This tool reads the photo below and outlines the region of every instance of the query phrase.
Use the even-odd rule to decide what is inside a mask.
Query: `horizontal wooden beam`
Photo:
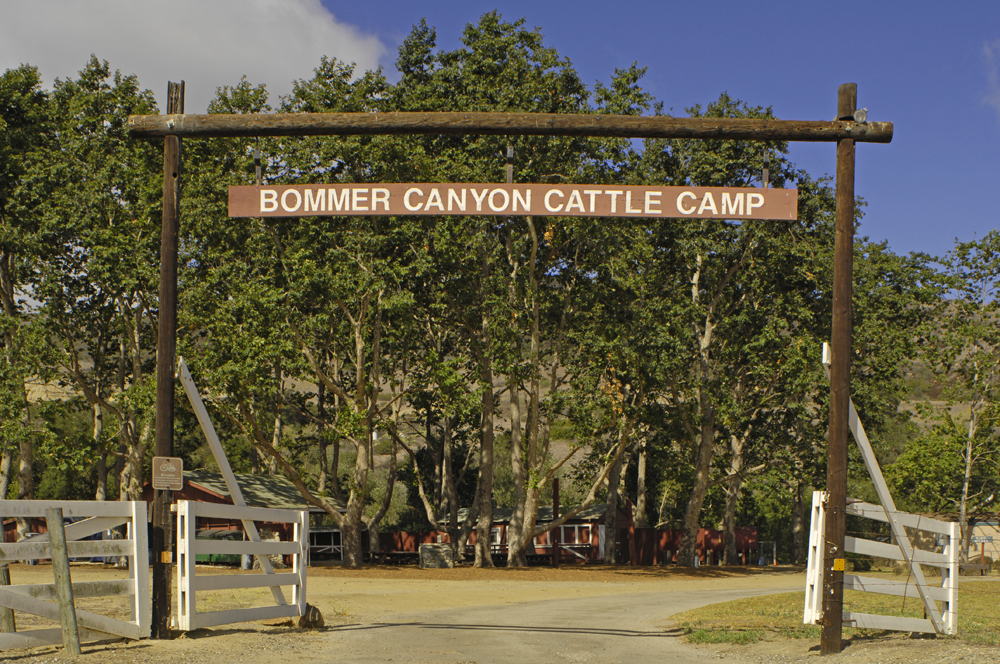
[[[187,138],[331,135],[410,135],[419,134],[442,135],[529,135],[674,139],[678,138],[774,141],[832,141],[852,139],[858,142],[888,143],[892,140],[893,126],[891,122],[807,121],[763,119],[688,118],[569,114],[511,113],[440,113],[342,113],[167,115],[138,115],[129,117],[129,134],[134,138],[152,138],[170,135]]]

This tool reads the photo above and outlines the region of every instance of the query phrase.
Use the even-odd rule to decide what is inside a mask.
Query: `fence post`
[[[194,584],[196,559],[193,546],[196,535],[196,502],[183,500],[177,502],[177,579],[178,601],[178,625],[181,630],[189,631],[196,628],[197,605]]]
[[[294,524],[294,537],[299,546],[299,553],[295,554],[293,558],[295,572],[298,576],[298,585],[293,587],[293,603],[297,605],[299,612],[299,616],[306,616],[307,609],[306,594],[307,570],[309,551],[309,510],[304,510],[301,514],[300,520]]]
[[[60,612],[60,620],[63,632],[63,642],[66,652],[73,657],[81,654],[80,643],[75,610],[63,518],[63,512],[61,508],[50,508],[45,511],[49,535],[54,579]]]
[[[3,606],[0,610],[0,632],[7,633],[12,633],[16,632],[16,625],[14,611]],[[11,585],[9,566],[5,564],[0,567],[0,586],[7,586]]]
[[[132,554],[129,566],[129,572],[135,583],[135,593],[132,606],[132,618],[138,623],[141,638],[148,638],[151,634],[151,617],[150,566],[148,542],[148,504],[144,501],[131,501],[131,520],[128,526],[128,537],[132,542]]]

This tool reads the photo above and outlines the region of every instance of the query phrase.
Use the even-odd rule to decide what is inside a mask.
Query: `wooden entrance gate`
[[[128,556],[129,579],[73,582],[74,598],[129,596],[131,620],[125,621],[82,610],[76,610],[80,639],[92,641],[115,637],[134,639],[150,636],[151,612],[149,561],[147,542],[147,505],[144,501],[126,502],[70,501],[0,501],[0,513],[7,517],[30,518],[43,518],[47,509],[62,508],[64,517],[84,518],[65,526],[68,557],[79,558]],[[60,610],[56,600],[56,584],[23,584],[0,587],[0,606],[60,623]],[[5,561],[51,559],[49,534],[40,534],[18,543],[0,543],[0,560]],[[34,629],[21,632],[0,634],[0,649],[31,647],[63,643],[63,629]],[[124,524],[128,526],[127,539],[99,540],[85,539]]]

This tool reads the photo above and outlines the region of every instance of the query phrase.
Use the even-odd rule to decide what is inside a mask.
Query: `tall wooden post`
[[[844,558],[848,451],[852,318],[855,150],[854,139],[839,139],[837,145],[835,239],[834,259],[830,418],[828,437],[828,467],[823,589],[823,628],[821,640],[821,655],[836,654],[842,651]],[[852,118],[857,106],[857,86],[852,82],[840,86],[838,93],[838,119]]]
[[[174,383],[176,340],[178,231],[180,197],[181,143],[179,137],[167,135],[164,140],[164,168],[160,266],[157,362],[156,433],[155,446],[156,456],[173,457]],[[151,636],[158,639],[170,639],[173,531],[170,508],[172,496],[170,491],[158,490],[154,494],[151,539],[153,560],[152,609]],[[184,83],[168,83],[167,114],[184,114]]]

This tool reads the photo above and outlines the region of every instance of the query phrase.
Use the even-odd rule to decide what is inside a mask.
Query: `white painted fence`
[[[178,599],[177,628],[184,631],[226,624],[304,615],[306,608],[306,590],[309,535],[308,511],[272,509],[188,501],[177,501],[177,577]],[[196,540],[196,520],[199,516],[221,519],[240,520],[251,525],[256,522],[294,523],[294,539],[288,542],[258,541]],[[269,587],[276,604],[261,607],[205,612],[197,612],[197,592]],[[207,575],[196,570],[197,554],[261,555],[262,574]],[[291,555],[293,559],[292,573],[274,573],[266,555]],[[287,603],[280,586],[292,586],[292,603]]]
[[[845,551],[849,552],[900,561],[908,565],[940,567],[941,586],[932,586],[925,582],[922,574],[905,582],[848,574],[844,575],[844,590],[854,590],[922,600],[928,618],[923,619],[858,613],[845,611],[843,615],[844,624],[854,627],[953,635],[957,633],[958,569],[958,554],[960,542],[958,525],[904,512],[888,515],[881,506],[858,501],[849,502],[846,513],[890,523],[895,520],[902,530],[916,530],[933,533],[943,545],[943,551],[939,553],[915,549],[907,536],[901,545],[850,537],[845,538]],[[804,624],[820,624],[822,619],[823,560],[826,492],[813,493],[804,617]]]
[[[65,527],[68,555],[71,559],[82,557],[128,556],[130,578],[79,582],[72,583],[74,598],[117,596],[130,596],[131,620],[127,622],[86,611],[76,610],[80,641],[90,641],[118,637],[137,639],[150,636],[151,614],[149,563],[147,540],[147,504],[142,502],[54,501],[16,501],[0,500],[0,513],[3,517],[44,518],[46,509],[61,508],[65,517],[84,518]],[[0,587],[0,606],[52,620],[58,624],[60,620],[55,584],[23,584]],[[0,558],[4,562],[52,558],[48,534],[42,534],[18,543],[0,543]],[[36,629],[0,634],[0,649],[32,647],[43,645],[62,644],[62,628]],[[127,540],[78,540],[124,524],[128,525]]]

